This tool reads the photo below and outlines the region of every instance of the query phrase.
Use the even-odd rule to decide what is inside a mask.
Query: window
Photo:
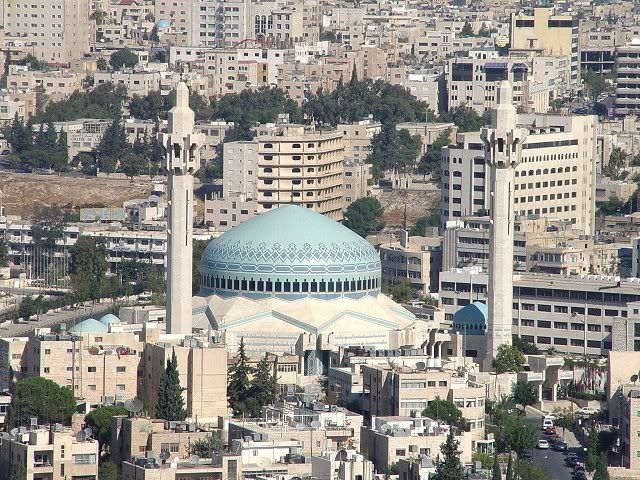
[[[121,373],[126,372],[126,366],[117,366],[116,368],[116,372]]]
[[[87,370],[90,373],[95,373],[96,371],[96,367],[88,367]]]
[[[76,464],[95,464],[96,462],[96,455],[94,454],[74,454],[73,457],[73,463]]]
[[[88,385],[89,392],[90,391],[96,391],[96,385]]]
[[[50,373],[50,367],[44,367],[44,373]]]
[[[405,456],[406,454],[406,450],[404,449],[396,449],[396,456]]]
[[[126,389],[126,386],[123,384],[117,384],[116,387],[117,390],[122,391]]]
[[[49,355],[51,354],[51,350],[49,349],[45,349],[45,355]]]

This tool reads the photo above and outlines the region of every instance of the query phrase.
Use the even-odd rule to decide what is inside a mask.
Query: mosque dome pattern
[[[378,252],[365,240],[340,224],[318,213],[296,206],[288,206],[269,211],[239,225],[209,243],[201,259],[202,287],[207,294],[213,290],[217,293],[259,295],[294,295],[305,296],[358,295],[364,293],[378,293],[380,288],[380,261]]]

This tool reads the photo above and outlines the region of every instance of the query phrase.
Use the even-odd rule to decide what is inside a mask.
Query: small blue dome
[[[156,27],[160,30],[165,30],[169,28],[170,24],[171,23],[167,20],[163,19],[156,21]]]
[[[475,302],[465,306],[454,314],[452,326],[454,331],[470,335],[485,335],[487,326],[488,310],[486,304],[481,302]]]
[[[106,325],[115,324],[121,323],[120,319],[116,316],[110,313],[103,315],[98,321]]]
[[[70,329],[71,332],[76,333],[108,333],[108,326],[93,318],[89,318],[80,322]]]
[[[379,293],[381,274],[379,253],[367,241],[339,223],[311,210],[294,205],[290,205],[265,212],[235,227],[209,243],[201,259],[201,283],[204,294],[239,295],[254,297],[268,296],[301,297],[322,297],[375,295]]]

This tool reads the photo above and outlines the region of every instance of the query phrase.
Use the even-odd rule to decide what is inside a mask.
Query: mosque
[[[428,321],[418,320],[413,314],[381,293],[381,270],[379,254],[367,241],[339,223],[311,210],[292,205],[271,210],[241,224],[209,243],[201,259],[201,291],[192,300],[194,330],[218,332],[232,352],[243,338],[248,351],[298,354],[304,359],[306,375],[321,374],[328,364],[329,352],[348,346],[372,347],[378,349],[426,348],[435,335]]]

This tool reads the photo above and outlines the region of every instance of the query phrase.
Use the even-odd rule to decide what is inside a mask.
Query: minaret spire
[[[522,144],[526,136],[526,130],[517,127],[517,112],[513,102],[513,93],[511,85],[508,81],[502,81],[498,87],[497,106],[492,115],[492,128],[482,128],[481,136],[485,146],[485,160],[489,171],[491,190],[491,196],[489,208],[491,220],[489,250],[487,349],[484,364],[484,370],[490,370],[499,346],[506,344],[511,345],[512,339],[513,279],[514,202],[515,167],[521,162]]]
[[[166,165],[168,176],[168,237],[166,311],[167,333],[176,334],[192,334],[192,262],[193,212],[194,208],[193,189],[193,175],[200,165],[200,152],[199,147],[203,142],[202,133],[194,134],[195,120],[194,113],[189,106],[189,91],[185,83],[180,82],[176,89],[176,104],[168,113],[168,133],[160,135],[162,142],[166,149]]]

